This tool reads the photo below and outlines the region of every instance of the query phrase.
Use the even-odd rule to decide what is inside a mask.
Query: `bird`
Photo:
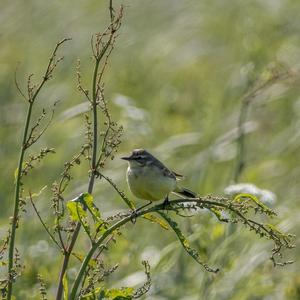
[[[154,156],[144,149],[134,149],[131,155],[126,157],[121,157],[128,162],[128,166],[126,174],[126,177],[129,188],[133,195],[140,199],[147,200],[149,201],[148,205],[155,201],[164,200],[163,205],[169,205],[169,194],[174,193],[187,198],[197,198],[196,194],[188,189],[178,186],[178,180],[183,177],[183,176],[169,169],[160,161]]]

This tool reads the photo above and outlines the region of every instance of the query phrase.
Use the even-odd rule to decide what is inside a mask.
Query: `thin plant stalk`
[[[11,225],[11,234],[9,243],[8,264],[8,278],[7,299],[9,300],[11,299],[13,287],[13,274],[14,262],[13,264],[14,258],[14,252],[15,244],[16,230],[18,226],[19,211],[20,205],[20,199],[21,179],[22,169],[26,148],[25,146],[29,129],[29,126],[32,113],[33,102],[32,100],[29,104],[26,119],[21,149],[20,153],[18,166],[16,180],[15,188],[14,209]]]
[[[110,32],[109,38],[100,50],[101,44],[96,42],[95,49],[92,43],[92,48],[95,60],[95,63],[92,81],[92,99],[90,101],[92,106],[93,116],[93,143],[92,147],[91,170],[91,175],[89,180],[88,189],[88,193],[92,194],[94,186],[94,182],[97,174],[98,174],[97,170],[99,163],[97,160],[98,146],[98,114],[97,112],[99,93],[101,89],[100,82],[102,78],[104,70],[106,66],[107,60],[103,63],[105,64],[99,72],[100,63],[108,50],[110,46],[112,46],[114,42],[115,32],[119,29],[120,25],[120,21],[122,16],[122,5],[121,8],[119,17],[114,22],[114,16],[112,4],[112,0],[110,0],[110,7],[109,5],[111,23],[108,29]],[[63,279],[69,263],[69,260],[79,234],[81,226],[81,222],[77,222],[76,226],[74,231],[69,245],[64,253],[64,257],[62,266],[60,272],[56,300],[61,300],[63,292]],[[111,52],[110,51],[106,58],[107,59]]]
[[[93,94],[92,104],[93,116],[93,147],[91,165],[91,175],[89,180],[88,189],[88,193],[92,193],[93,191],[95,178],[96,174],[95,169],[96,171],[97,154],[98,132],[98,125],[97,102],[97,97],[96,93],[97,85],[97,77],[99,66],[100,61],[97,57],[96,60],[93,75],[93,84],[92,88]],[[64,258],[59,277],[58,287],[57,291],[56,300],[60,300],[62,298],[63,290],[63,280],[66,270],[68,266],[71,254],[74,247],[80,231],[81,223],[77,222],[75,229],[72,236],[71,241],[69,245],[64,253]]]
[[[166,210],[173,211],[178,214],[178,210],[185,209],[190,205],[190,209],[198,210],[196,208],[207,209],[214,213],[221,222],[232,223],[237,223],[244,224],[249,230],[253,231],[261,237],[263,237],[274,242],[274,247],[270,258],[274,264],[275,255],[282,252],[280,252],[282,248],[290,249],[295,246],[291,242],[293,237],[272,229],[268,224],[259,223],[252,219],[246,216],[244,203],[239,202],[233,203],[232,200],[224,198],[216,198],[209,196],[207,197],[190,198],[171,200],[169,206],[165,207],[163,203],[147,208],[140,210],[136,210],[134,214],[130,213],[126,215],[119,221],[112,225],[96,240],[92,244],[87,254],[82,263],[74,282],[69,296],[69,300],[75,299],[80,285],[84,277],[90,261],[92,258],[96,250],[99,249],[104,241],[117,230],[127,223],[132,222],[132,220],[152,212],[160,212]],[[182,245],[190,256],[192,256],[207,271],[216,273],[219,269],[213,269],[209,267],[204,263],[199,260],[199,254],[189,246],[188,242],[174,221],[168,217],[167,219],[166,219],[177,235]],[[226,210],[230,212],[235,213],[238,219],[225,219],[218,216],[217,210]],[[271,216],[274,212],[264,208],[261,213]],[[284,265],[292,263],[289,260],[288,262],[280,263],[275,262],[275,265]],[[249,205],[248,209],[253,209],[253,205]],[[163,214],[161,215],[164,217],[167,215]]]
[[[116,230],[125,224],[132,221],[132,216],[130,213],[130,215],[124,218],[110,227],[105,232],[91,247],[82,263],[82,264],[74,282],[72,289],[69,296],[69,300],[74,299],[76,299],[76,295],[81,281],[82,280],[89,263],[93,255],[98,248],[99,248],[106,238]],[[139,217],[148,213],[151,212],[158,210],[158,207],[163,208],[162,204],[155,206],[144,210],[136,211],[135,216],[135,218]]]
[[[41,81],[37,87],[31,85],[31,79],[32,75],[29,76],[27,89],[28,91],[28,99],[25,99],[29,102],[26,118],[22,141],[22,144],[19,159],[17,172],[15,186],[14,208],[13,215],[11,223],[11,233],[9,242],[8,263],[8,275],[7,296],[7,300],[11,300],[13,288],[14,274],[13,275],[14,263],[15,242],[16,236],[16,230],[18,226],[19,219],[20,203],[21,180],[23,168],[24,159],[26,151],[31,145],[37,141],[41,134],[30,142],[29,141],[30,138],[34,138],[32,137],[33,132],[29,130],[30,123],[31,119],[33,106],[38,95],[46,82],[51,78],[52,74],[58,63],[63,58],[56,58],[56,54],[59,47],[65,42],[71,39],[68,38],[66,38],[61,41],[57,43],[51,55],[45,72],[43,76]],[[21,91],[16,80],[17,87],[23,97],[25,96]]]
[[[285,70],[280,73],[275,72],[270,78],[263,82],[259,84],[252,90],[241,99],[241,106],[239,114],[237,128],[238,128],[237,147],[237,156],[236,161],[233,178],[234,182],[238,183],[239,180],[242,173],[245,168],[246,144],[246,135],[244,126],[247,119],[250,106],[256,96],[271,86],[276,83],[287,79],[295,75],[290,70],[286,71]]]

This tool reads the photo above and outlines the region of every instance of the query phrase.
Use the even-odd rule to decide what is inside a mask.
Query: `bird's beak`
[[[129,161],[130,159],[131,161],[131,157],[121,157],[121,159]]]

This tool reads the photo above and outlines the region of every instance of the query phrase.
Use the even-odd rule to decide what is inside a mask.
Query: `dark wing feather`
[[[175,173],[171,171],[161,162],[153,156],[150,154],[152,156],[153,160],[151,163],[152,164],[162,170],[162,171],[164,175],[164,176],[169,177],[175,179],[176,179],[176,177]]]
[[[149,156],[151,156],[153,160],[154,161],[150,163],[156,166],[162,170],[163,174],[167,177],[174,178],[174,179],[179,178],[183,178],[184,176],[180,174],[170,170],[160,161],[151,154],[145,150],[142,151],[146,152]]]

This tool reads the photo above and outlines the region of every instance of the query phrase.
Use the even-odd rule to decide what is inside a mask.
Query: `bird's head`
[[[152,156],[150,153],[143,149],[134,149],[131,155],[127,157],[123,157],[120,159],[127,160],[129,164],[131,167],[138,166],[142,166],[146,164],[147,162],[152,160]]]

